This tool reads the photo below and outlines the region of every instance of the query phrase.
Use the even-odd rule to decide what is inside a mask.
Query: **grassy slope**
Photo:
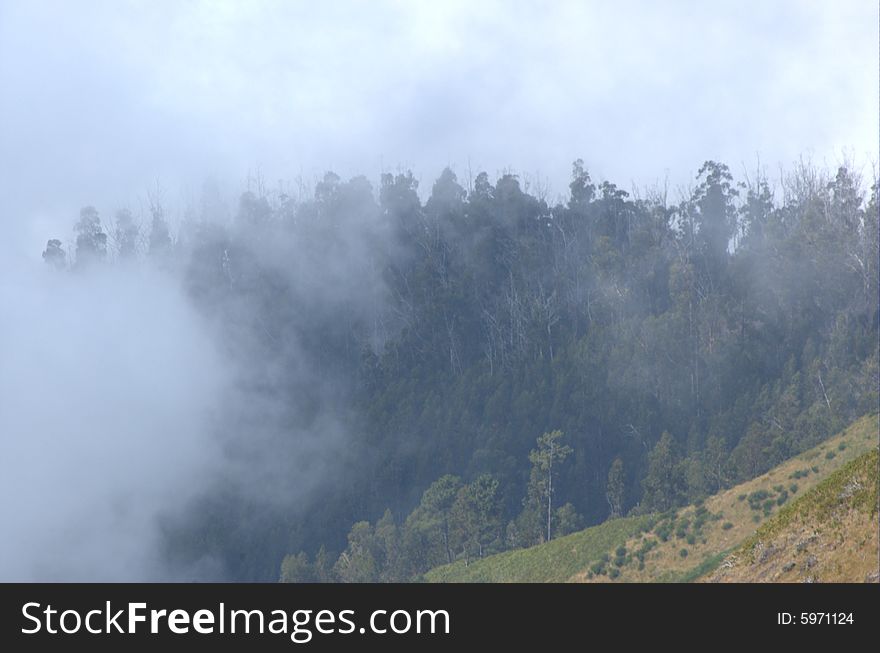
[[[842,433],[795,457],[759,477],[711,497],[701,506],[689,506],[669,515],[613,520],[540,546],[507,552],[465,565],[461,561],[432,570],[424,576],[429,582],[607,582],[612,580],[627,582],[678,582],[694,580],[715,568],[730,552],[755,533],[760,524],[780,511],[780,506],[802,495],[845,464],[878,445],[878,415],[861,418]],[[758,503],[755,492],[764,492],[768,495]],[[618,558],[615,551],[622,545],[627,552]],[[604,555],[609,559],[604,565],[600,562]]]
[[[461,561],[433,569],[424,575],[428,582],[563,582],[578,571],[600,559],[608,551],[616,547],[650,523],[650,518],[644,516],[613,520],[532,548],[508,551],[466,564]]]
[[[877,449],[873,449],[839,469],[809,492],[780,511],[778,515],[767,522],[737,550],[728,556],[708,580],[715,582],[877,582],[880,576],[878,511],[880,507],[880,472]]]

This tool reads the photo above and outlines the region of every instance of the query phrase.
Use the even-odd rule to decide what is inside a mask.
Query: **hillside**
[[[729,553],[755,534],[756,528],[774,518],[793,497],[803,496],[837,471],[877,446],[879,424],[877,414],[861,418],[840,434],[774,468],[765,474],[713,496],[700,503],[661,515],[613,520],[543,545],[496,555],[467,565],[461,561],[431,570],[424,577],[430,582],[653,582],[677,582],[694,580],[716,567]],[[811,500],[795,502],[801,506]]]
[[[601,559],[604,554],[638,533],[650,528],[653,520],[649,515],[611,520],[597,526],[553,540],[543,545],[500,553],[469,564],[461,561],[433,569],[424,575],[427,582],[564,582],[586,566]]]
[[[755,534],[733,553],[726,557],[717,570],[705,579],[712,582],[873,582],[880,580],[880,566],[878,540],[878,477],[878,449],[872,449],[835,472],[809,492],[781,510],[779,514],[761,526]]]

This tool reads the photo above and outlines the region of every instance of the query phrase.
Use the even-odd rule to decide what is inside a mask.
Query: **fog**
[[[222,2],[24,2],[0,1],[0,176],[4,180],[4,219],[16,223],[18,246],[34,255],[51,229],[66,226],[80,205],[132,206],[158,177],[175,203],[198,192],[205,177],[213,175],[225,186],[240,187],[259,168],[272,183],[304,177],[309,184],[330,168],[345,178],[362,173],[375,182],[381,172],[411,167],[425,190],[447,164],[463,178],[469,168],[495,174],[507,169],[546,181],[553,197],[566,192],[571,161],[581,156],[594,177],[641,185],[669,180],[672,187],[689,183],[702,160],[724,160],[733,170],[754,169],[759,159],[771,174],[805,154],[833,166],[848,152],[865,165],[877,158],[878,10],[873,2],[675,2],[561,2],[550,5],[531,2],[358,3]]]
[[[647,3],[443,3],[443,8],[403,3],[173,2],[0,2],[0,405],[0,581],[224,579],[227,563],[201,530],[199,518],[225,519],[226,499],[245,551],[253,520],[295,520],[322,505],[322,487],[344,483],[369,447],[353,450],[350,361],[382,351],[387,340],[408,327],[407,316],[388,309],[389,289],[383,266],[404,256],[375,201],[382,173],[412,170],[423,200],[443,167],[450,166],[466,187],[478,171],[518,173],[525,190],[553,201],[566,198],[572,160],[582,156],[594,180],[614,179],[624,187],[687,186],[704,159],[726,161],[734,170],[774,170],[805,155],[832,166],[846,159],[867,177],[877,157],[877,65],[877,5],[863,2],[823,3]],[[96,206],[110,241],[107,264],[76,267],[74,222],[87,204]],[[308,221],[309,211],[285,214],[285,200],[306,206],[327,169],[349,180],[350,203],[330,214],[336,222]],[[175,260],[166,266],[145,259],[152,211],[159,202],[171,227]],[[116,263],[113,214],[130,208],[140,231],[137,260]],[[237,197],[253,190],[293,232],[261,228]],[[49,237],[61,240],[70,269],[58,272],[39,259]],[[261,563],[274,567],[286,550],[272,550]],[[338,511],[354,522],[356,510],[347,504]]]
[[[4,273],[0,282],[0,304],[5,307],[0,324],[0,489],[0,512],[5,534],[0,545],[0,576],[5,580],[151,580],[170,577],[159,555],[159,522],[184,508],[188,500],[201,490],[220,459],[220,449],[211,429],[228,374],[215,346],[205,337],[205,327],[171,279],[147,269],[115,269],[112,275],[100,273],[63,277],[36,262],[12,275]]]

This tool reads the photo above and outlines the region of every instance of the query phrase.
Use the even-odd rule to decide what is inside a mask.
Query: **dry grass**
[[[876,448],[846,465],[762,527],[726,560],[708,580],[716,582],[877,582],[880,569],[880,524],[878,520],[878,482],[880,478]]]
[[[656,546],[644,555],[642,570],[637,559],[633,557],[621,567],[615,582],[673,582],[690,579],[698,567],[713,568],[725,552],[736,548],[755,534],[760,525],[782,510],[777,502],[782,494],[776,490],[781,486],[787,496],[785,503],[794,501],[846,464],[878,445],[878,415],[871,415],[858,420],[842,433],[776,467],[765,474],[707,499],[704,504],[706,514],[711,515],[699,529],[694,529],[698,506],[690,506],[677,511],[671,533],[666,543],[659,540],[657,526],[650,532],[631,537],[625,545],[630,554],[642,548],[648,540],[657,540]],[[860,539],[853,548],[853,562],[848,564],[839,554],[834,564],[840,565],[840,577],[861,568],[860,557],[877,551],[876,538],[871,545],[870,537],[862,544]],[[611,580],[607,574],[597,575],[584,568],[569,579],[578,582],[607,582]],[[763,491],[769,495],[760,501],[758,510],[752,509],[758,502],[739,498]],[[862,532],[864,525],[853,524],[854,532]],[[685,519],[691,523],[685,530],[680,528]],[[676,530],[685,533],[684,537],[676,537]],[[766,514],[764,504],[773,503]],[[797,492],[791,492],[792,483],[797,485]],[[681,549],[687,549],[687,556],[682,558]],[[844,532],[842,538],[852,537]]]

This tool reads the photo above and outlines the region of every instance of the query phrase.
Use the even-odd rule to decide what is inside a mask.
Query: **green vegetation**
[[[729,554],[731,550],[725,550],[708,557],[695,567],[676,578],[673,582],[688,583],[692,582],[704,576],[718,567],[718,566]]]
[[[785,506],[733,551],[727,564],[719,567],[717,559],[711,581],[751,582],[758,580],[795,582],[809,578],[823,582],[864,582],[876,573],[880,542],[878,538],[877,519],[880,508],[880,458],[876,446],[841,466],[819,483]],[[705,568],[702,573],[709,574],[713,569]],[[851,441],[845,448],[839,451],[852,448]]]
[[[470,563],[497,552],[533,546],[611,517],[672,511],[758,476],[820,443],[878,405],[878,247],[878,187],[865,188],[860,175],[846,167],[825,171],[802,165],[782,176],[780,193],[761,174],[738,181],[726,164],[708,160],[697,168],[691,187],[676,198],[658,190],[633,195],[607,180],[595,180],[577,159],[566,196],[553,201],[514,174],[469,173],[466,181],[447,168],[427,189],[409,172],[343,179],[331,171],[297,193],[259,183],[240,195],[228,219],[216,220],[209,201],[193,206],[175,234],[158,197],[151,199],[144,226],[123,210],[108,220],[90,205],[80,210],[71,243],[49,239],[43,256],[53,273],[105,268],[136,257],[176,276],[193,307],[217,326],[221,347],[247,361],[252,377],[235,380],[253,393],[253,414],[216,419],[220,442],[259,423],[259,435],[241,439],[240,463],[270,460],[274,486],[255,498],[250,484],[220,480],[199,499],[191,517],[169,527],[167,548],[181,565],[211,557],[229,579],[270,579],[302,577],[323,548],[333,580],[412,580],[441,563]],[[690,524],[677,522],[656,532],[660,539],[703,541],[712,519],[689,514]],[[757,517],[773,514],[782,493],[748,500]],[[333,473],[312,472],[333,460]],[[299,492],[299,477],[308,477],[308,492]]]
[[[583,549],[578,557],[572,554],[573,545],[587,536],[594,545],[600,535],[608,540],[605,528],[618,527],[628,520],[611,520],[602,525],[528,549],[498,554],[466,565],[459,562],[433,570],[426,575],[426,580],[445,581],[539,581],[592,580],[691,582],[712,570],[754,530],[748,525],[762,521],[765,503],[770,502],[775,510],[783,498],[783,512],[793,503],[789,496],[791,488],[779,482],[790,477],[798,462],[796,457],[762,477],[685,508],[669,510],[657,515],[643,517],[640,523],[628,525],[629,537],[618,533],[621,539],[608,545],[604,551],[599,547]],[[836,438],[846,442],[848,455],[856,456],[874,446],[879,418],[874,415],[859,420]],[[808,488],[829,469],[822,468],[803,481]],[[822,465],[833,469],[840,461],[823,459]],[[687,560],[701,560],[696,566],[688,566]],[[757,511],[748,505],[749,496]],[[684,532],[682,539],[673,535]]]
[[[878,513],[878,499],[880,495],[878,461],[878,449],[873,449],[846,464],[816,486],[782,509],[774,518],[760,527],[753,536],[744,542],[741,548],[741,552],[751,552],[758,541],[771,539],[777,534],[788,527],[795,520],[804,521],[813,517],[818,521],[828,523],[834,520],[834,511],[844,500],[851,509],[869,512],[872,518]]]
[[[565,582],[575,574],[587,569],[599,576],[606,570],[608,551],[613,551],[639,532],[649,518],[643,516],[616,519],[532,548],[505,552],[466,564],[462,561],[436,568],[425,574],[425,579],[430,582]]]

